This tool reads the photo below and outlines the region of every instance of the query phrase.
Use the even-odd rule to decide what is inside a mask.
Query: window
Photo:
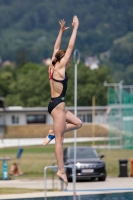
[[[76,156],[78,159],[87,158],[97,158],[98,156],[98,154],[96,150],[94,149],[80,148],[78,147],[76,150]],[[74,149],[71,149],[70,152],[70,159],[74,158]]]
[[[46,123],[46,115],[27,115],[27,122],[28,124],[37,123]]]
[[[85,123],[92,122],[92,114],[79,114],[78,116],[81,120],[81,121]]]
[[[92,114],[87,114],[87,122],[92,122]]]
[[[19,117],[14,115],[12,117],[12,124],[19,124]]]
[[[4,99],[2,98],[0,98],[0,108],[4,108],[5,107],[4,104]]]

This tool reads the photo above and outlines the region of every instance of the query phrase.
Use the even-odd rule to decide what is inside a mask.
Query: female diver
[[[70,63],[71,59],[71,55],[74,47],[77,34],[77,30],[79,25],[79,21],[77,17],[78,16],[74,16],[72,22],[73,30],[66,50],[60,50],[60,46],[62,37],[64,31],[68,29],[70,27],[65,27],[65,22],[66,21],[62,20],[59,21],[60,27],[59,33],[55,43],[54,48],[52,59],[52,62],[49,67],[49,78],[51,93],[51,99],[48,106],[48,111],[51,115],[53,119],[53,130],[49,130],[48,135],[45,139],[44,141],[44,145],[47,145],[51,140],[55,138],[55,153],[57,161],[58,166],[58,170],[57,175],[60,178],[64,181],[67,186],[68,182],[64,167],[63,156],[63,150],[62,145],[64,137],[64,132],[68,132],[73,130],[78,129],[82,126],[82,121],[78,118],[72,113],[65,108],[65,96],[67,88],[68,78],[66,71]]]

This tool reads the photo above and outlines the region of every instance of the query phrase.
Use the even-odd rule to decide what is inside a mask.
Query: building
[[[2,97],[0,97],[0,139],[3,135],[4,134],[6,133],[6,128],[5,115],[5,110],[4,106],[5,108],[4,102],[4,98]]]
[[[95,55],[95,57],[86,57],[85,62],[85,64],[88,68],[89,66],[91,70],[98,69],[99,68],[99,64],[100,64],[98,59]]]
[[[48,107],[28,107],[14,106],[10,106],[12,107],[1,108],[0,111],[0,126],[5,126],[3,125],[10,126],[20,126],[18,125],[24,126],[30,124],[42,124],[40,123],[47,124],[52,124],[53,122],[51,115],[48,113],[47,108]],[[79,118],[84,122],[82,123],[92,123],[92,112],[93,110],[95,114],[94,119],[94,123],[101,124],[106,124],[107,122],[107,114],[106,116],[107,107],[105,106],[101,106],[91,107],[87,106],[89,107],[77,107],[77,114]],[[66,109],[67,109],[74,113],[74,107],[66,107]]]

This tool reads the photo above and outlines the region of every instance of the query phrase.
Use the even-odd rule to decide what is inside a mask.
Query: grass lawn
[[[24,193],[39,192],[44,192],[44,189],[33,189],[19,188],[0,188],[0,195],[5,194],[19,194]]]
[[[24,174],[25,175],[20,178],[43,178],[44,174],[43,172],[45,166],[50,166],[54,163],[56,163],[56,160],[54,152],[54,145],[47,145],[46,147],[40,146],[36,146],[24,147],[24,150],[20,160],[17,160],[16,157],[18,149],[19,148],[6,148],[0,149],[0,157],[10,157],[10,159],[8,162],[8,170],[13,162],[18,162]],[[119,173],[119,159],[127,159],[128,161],[128,174],[130,177],[131,173],[131,158],[133,158],[133,150],[119,150],[98,149],[98,153],[100,154],[104,154],[105,156],[106,157],[102,159],[105,161],[106,165],[107,172],[107,176],[112,177],[118,177]],[[89,146],[93,143],[89,142],[85,142],[83,143],[77,143],[77,145],[89,145]],[[103,145],[106,143],[103,141],[97,141],[99,142],[95,142],[95,145]],[[0,160],[0,173],[2,170],[2,163]],[[51,177],[51,170],[49,170],[48,173],[48,177]],[[68,146],[73,145],[72,143],[70,144],[64,144],[64,147]]]

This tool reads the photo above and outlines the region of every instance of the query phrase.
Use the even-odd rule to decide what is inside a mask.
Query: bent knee
[[[82,127],[82,122],[79,118],[77,125],[77,127],[78,129]]]

